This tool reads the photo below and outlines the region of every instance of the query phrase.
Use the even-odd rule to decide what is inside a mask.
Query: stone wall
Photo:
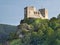
[[[32,6],[27,6],[29,7],[25,7],[24,10],[24,18],[39,18],[44,19],[48,19],[48,12],[45,8],[37,10],[36,9],[36,8]]]

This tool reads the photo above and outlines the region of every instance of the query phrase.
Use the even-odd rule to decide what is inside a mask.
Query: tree
[[[16,35],[16,32],[11,32],[9,35],[9,39],[7,40],[11,40],[19,38],[18,37],[18,35]]]
[[[21,39],[17,39],[10,41],[10,45],[22,45],[22,43]]]
[[[60,14],[56,17],[59,19],[60,19]]]
[[[60,40],[58,39],[56,39],[56,41],[55,45],[60,45]]]

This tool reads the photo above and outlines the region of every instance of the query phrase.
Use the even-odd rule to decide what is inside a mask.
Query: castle
[[[37,10],[34,6],[27,6],[29,7],[25,7],[24,10],[24,19],[27,18],[39,18],[44,19],[48,19],[48,10],[44,8],[42,9]]]
[[[24,19],[26,19],[26,18],[41,18],[41,19],[48,19],[48,12],[47,9],[44,8],[42,9],[37,10],[34,6],[29,6],[24,8]],[[24,23],[24,24],[22,24],[22,27],[21,27],[21,25],[18,25],[18,30],[20,30],[20,32],[19,31],[17,32],[17,35],[19,35],[20,38],[24,37],[24,34],[22,34],[22,30],[25,29],[26,31],[29,31],[31,27],[30,27],[31,26],[25,23],[24,23],[24,20],[21,20],[21,22],[20,23]],[[23,27],[23,28],[22,28]]]

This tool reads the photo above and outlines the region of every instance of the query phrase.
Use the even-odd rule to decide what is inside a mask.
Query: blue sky
[[[57,16],[60,12],[60,0],[0,0],[0,24],[6,24],[15,25],[19,25],[20,21],[20,20],[24,18],[24,7],[29,6],[35,6],[38,10],[40,8],[44,8],[48,9],[49,17],[49,18],[56,17],[57,17]]]

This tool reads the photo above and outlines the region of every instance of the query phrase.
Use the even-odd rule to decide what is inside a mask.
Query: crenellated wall
[[[29,7],[25,7],[24,10],[24,18],[39,18],[44,19],[48,19],[48,12],[45,8],[37,10],[34,6],[27,6]]]

